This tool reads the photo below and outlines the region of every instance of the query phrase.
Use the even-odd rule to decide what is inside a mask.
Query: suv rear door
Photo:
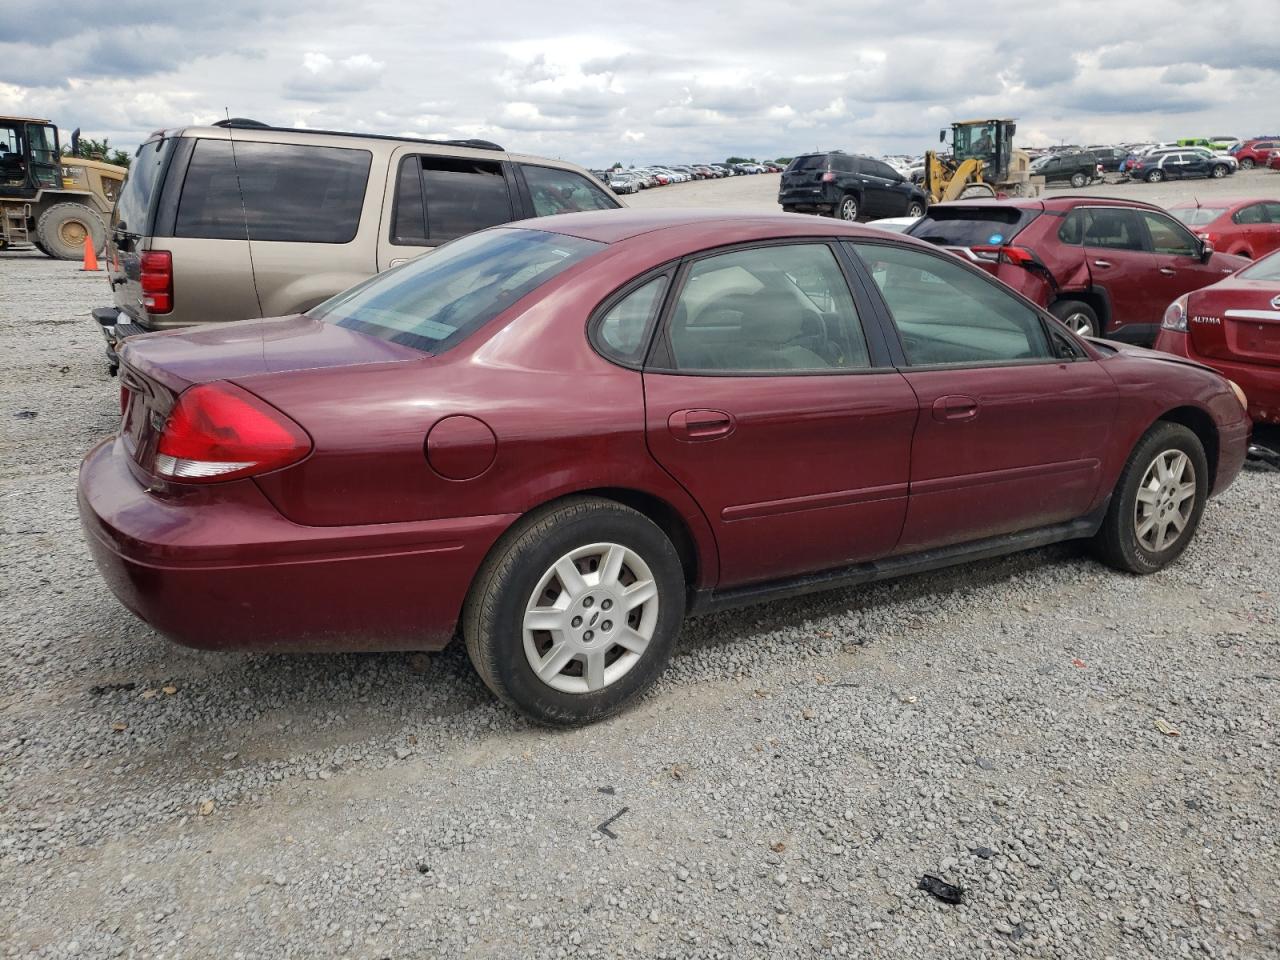
[[[870,217],[893,217],[905,215],[907,208],[909,196],[902,186],[904,179],[885,163],[869,158],[860,158],[856,161],[859,168],[863,185],[864,213]]]
[[[1080,236],[1092,285],[1104,288],[1110,304],[1111,316],[1108,333],[1129,324],[1157,324],[1169,302],[1152,298],[1147,288],[1155,269],[1146,247],[1146,233],[1135,210],[1120,206],[1077,207],[1069,214],[1062,233]],[[1073,218],[1080,218],[1078,234]]]

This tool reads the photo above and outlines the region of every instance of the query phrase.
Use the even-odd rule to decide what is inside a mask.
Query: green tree
[[[78,142],[78,152],[73,154],[69,145],[63,145],[63,155],[68,156],[77,156],[81,158],[102,161],[129,168],[132,159],[131,155],[122,150],[109,147],[109,138],[104,138],[100,141],[91,138],[81,137]]]

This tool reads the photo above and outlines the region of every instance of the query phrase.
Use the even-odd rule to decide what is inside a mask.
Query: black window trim
[[[869,312],[873,305],[860,291],[860,286],[851,275],[840,245],[841,236],[825,235],[775,238],[733,243],[697,251],[680,259],[655,326],[642,372],[676,376],[738,378],[825,377],[892,373],[897,371],[880,326],[879,319]],[[675,306],[683,289],[692,265],[701,260],[743,250],[791,245],[815,245],[827,246],[847,284],[867,346],[869,366],[859,368],[773,371],[732,371],[683,369],[676,367],[670,343],[670,325]]]
[[[947,263],[960,263],[974,275],[1028,307],[1040,321],[1046,339],[1051,345],[1056,333],[1064,334],[1075,355],[1069,358],[1056,356],[1008,360],[974,361],[913,365],[908,361],[901,337],[888,305],[865,265],[853,247],[859,245],[903,248],[907,246],[888,239],[865,237],[841,237],[845,255],[860,276],[860,282],[870,290],[874,297],[877,324],[893,336],[890,342],[895,368],[899,373],[941,371],[1071,363],[1095,359],[1072,332],[1055,317],[1037,304],[997,280],[985,271],[967,264],[952,254],[911,245],[909,249]]]
[[[1137,217],[1144,246],[1141,252],[1157,256],[1190,256],[1194,258],[1202,247],[1201,241],[1191,230],[1174,217],[1165,211],[1149,210],[1141,208],[1132,208]],[[1191,242],[1192,254],[1182,254],[1157,251],[1144,215],[1162,216],[1175,227],[1175,231],[1180,230]]]

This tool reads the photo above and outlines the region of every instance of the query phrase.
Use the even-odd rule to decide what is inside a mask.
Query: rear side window
[[[406,245],[436,245],[513,219],[513,210],[506,178],[499,162],[457,157],[415,155],[403,158],[398,171],[391,238],[391,243]]]
[[[926,216],[906,231],[910,235],[941,246],[970,246],[1008,243],[1039,216],[1039,212],[1010,206],[992,207],[938,205],[930,208]]]
[[[644,350],[648,339],[646,335],[662,301],[668,282],[668,277],[663,275],[654,278],[627,294],[611,306],[599,320],[594,330],[594,342],[598,349],[607,357],[625,365],[638,365],[643,359]]]
[[[1242,208],[1235,213],[1232,218],[1236,224],[1245,225],[1259,224],[1266,221],[1265,210],[1263,205],[1259,203]],[[1186,222],[1184,218],[1180,217],[1179,218]]]
[[[530,165],[524,165],[523,170],[536,216],[585,211],[617,209],[620,205],[585,177],[570,170]]]
[[[506,228],[475,233],[444,246],[430,256],[417,258],[352,288],[311,310],[310,317],[428,352],[439,353],[462,341],[465,337],[549,280],[606,246],[602,243],[541,231]]]
[[[183,185],[174,231],[177,237],[250,240],[341,244],[352,241],[358,229],[372,157],[368,151],[329,147],[203,139],[197,142]]]
[[[113,228],[140,236],[146,229],[150,207],[166,158],[175,140],[169,139],[146,142],[139,149],[131,165],[113,214]]]
[[[1083,216],[1083,242],[1085,246],[1097,248],[1138,251],[1145,249],[1140,225],[1136,215],[1133,211],[1116,208],[1095,208],[1079,211]]]

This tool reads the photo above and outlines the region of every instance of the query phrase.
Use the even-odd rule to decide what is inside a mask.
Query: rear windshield
[[[1186,225],[1192,226],[1206,225],[1226,213],[1228,208],[1222,207],[1189,207],[1185,208],[1175,208],[1168,211],[1171,215]]]
[[[1260,260],[1239,272],[1237,276],[1244,279],[1263,281],[1280,281],[1280,252],[1276,252]]]
[[[151,203],[167,156],[174,142],[172,138],[147,142],[141,146],[131,164],[113,213],[113,228],[139,236],[145,232]]]
[[[1010,206],[990,207],[941,205],[930,208],[927,214],[905,232],[909,235],[941,246],[970,246],[1008,243],[1039,215],[1041,211]]]
[[[400,267],[374,277],[312,309],[310,317],[435,354],[448,349],[532,291],[606,246],[598,242],[535,230],[499,228],[470,235],[447,244]]]
[[[325,243],[348,243],[354,238],[359,224],[372,157],[368,150],[213,139],[199,139],[186,174],[175,225],[175,237],[245,240],[247,234],[253,241],[283,241]]]
[[[793,160],[788,169],[789,171],[799,171],[825,168],[827,163],[827,154],[818,154],[798,157]]]

